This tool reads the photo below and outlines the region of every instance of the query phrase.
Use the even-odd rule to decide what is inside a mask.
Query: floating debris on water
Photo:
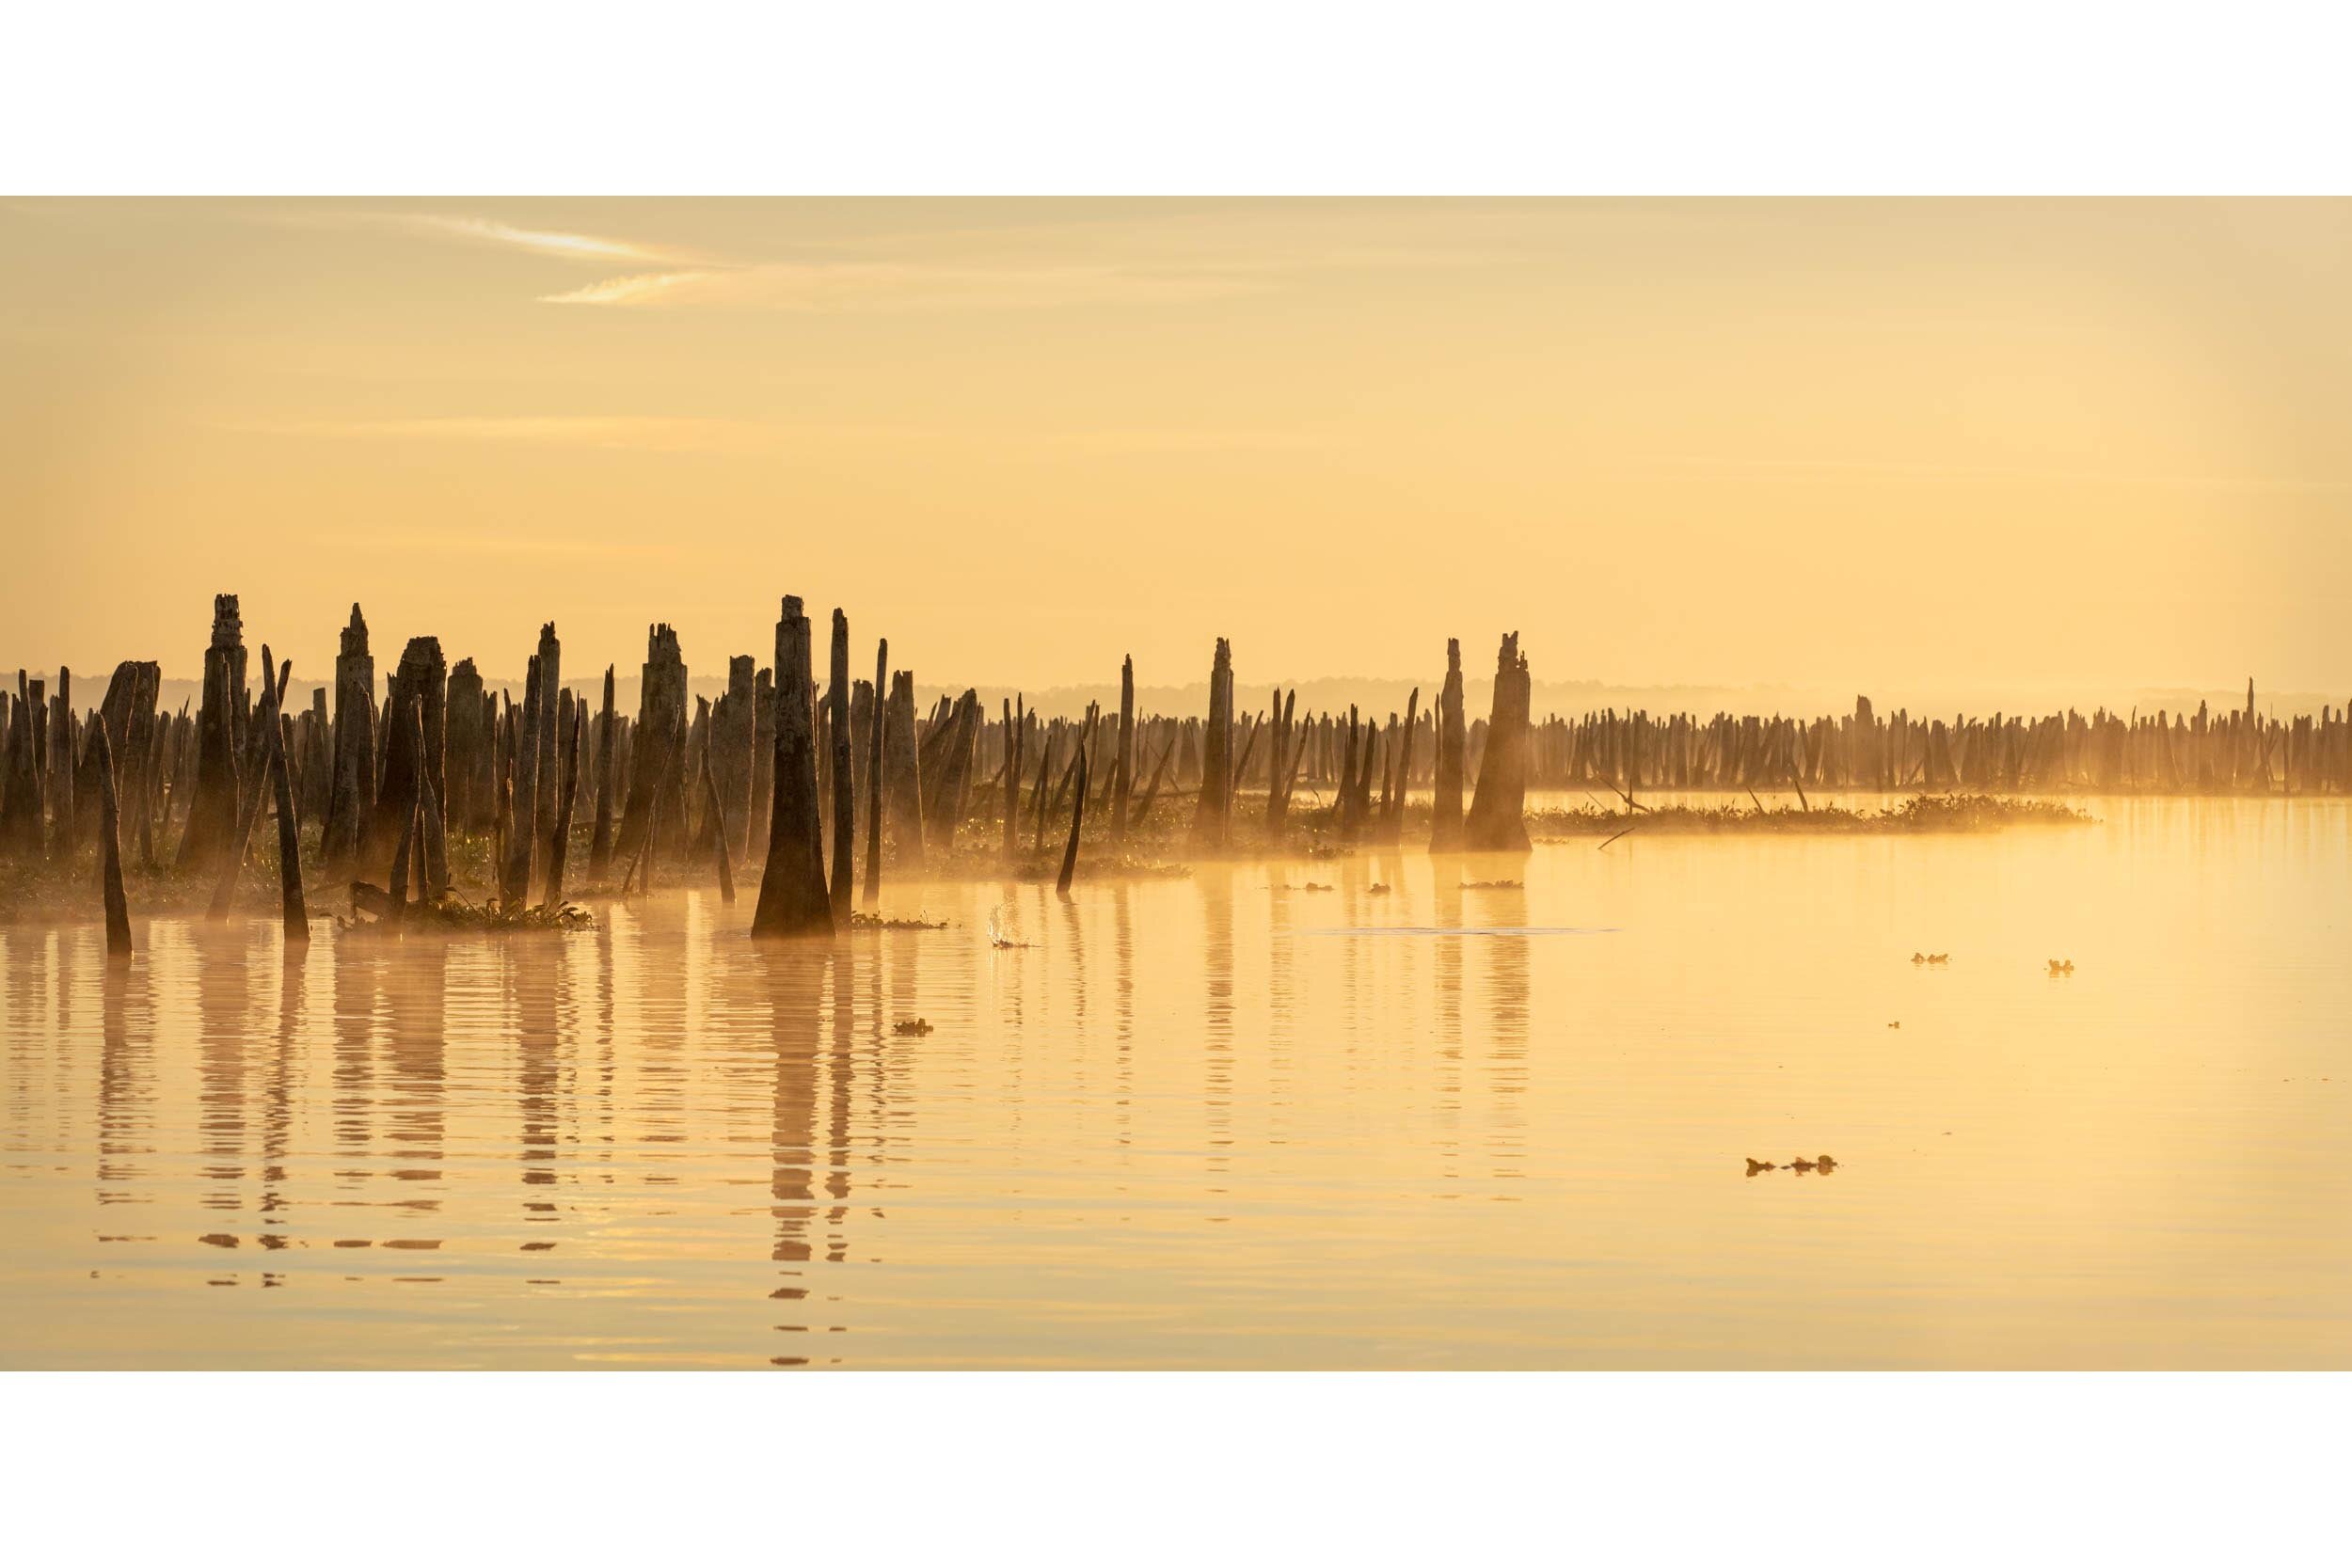
[[[933,1032],[933,1026],[925,1019],[919,1017],[910,1020],[901,1020],[895,1022],[892,1027],[893,1035],[913,1037],[927,1036]]]
[[[1810,1159],[1800,1157],[1782,1164],[1745,1157],[1746,1175],[1751,1177],[1782,1169],[1787,1169],[1800,1174],[1816,1173],[1825,1175],[1833,1173],[1837,1167],[1837,1162],[1831,1155],[1821,1154]]]
[[[886,916],[873,911],[852,911],[850,919],[851,929],[901,930],[935,930],[947,928],[949,922],[944,919],[934,922],[916,916]]]
[[[1369,895],[1385,895],[1393,891],[1390,884],[1376,882],[1370,885],[1366,890]]]
[[[2074,973],[2074,965],[2071,959],[2051,958],[2047,960],[2048,973],[2051,976],[2069,975]]]
[[[1500,879],[1489,880],[1464,880],[1459,885],[1462,890],[1511,890],[1521,889],[1524,885],[1520,880],[1506,879]]]
[[[1938,954],[1930,954],[1915,951],[1910,961],[1915,965],[1933,965],[1940,966],[1948,964],[1950,957],[1949,953]]]

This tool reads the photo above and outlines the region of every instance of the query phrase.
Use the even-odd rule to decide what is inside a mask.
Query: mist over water
[[[860,932],[820,948],[750,943],[750,906],[691,892],[598,908],[596,931],[390,941],[326,929],[290,965],[273,922],[145,921],[128,966],[107,964],[98,925],[0,926],[0,1364],[11,1367],[2340,1367],[2352,1364],[2352,801],[2089,800],[2097,825],[1962,835],[1662,837],[1540,845],[1525,859],[1373,849],[1341,860],[1203,863],[1189,879],[1045,887],[980,881],[884,889],[887,911],[949,919],[946,930]]]

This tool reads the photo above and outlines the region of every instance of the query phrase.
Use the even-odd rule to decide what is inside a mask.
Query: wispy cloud
[[[499,417],[437,417],[359,420],[248,421],[219,426],[239,434],[358,440],[487,442],[686,452],[758,451],[775,447],[785,435],[778,427],[744,420],[692,418],[622,416],[504,416]]]
[[[1162,270],[1092,265],[967,266],[898,262],[767,262],[734,268],[709,267],[620,276],[541,297],[544,303],[636,308],[726,307],[797,311],[915,310],[1024,308],[1200,298],[1251,292],[1266,287],[1263,280],[1236,269]]]
[[[377,230],[422,238],[513,249],[542,256],[604,264],[634,261],[678,265],[707,262],[712,259],[681,248],[629,240],[521,226],[475,215],[371,211],[332,208],[273,211],[269,220],[295,227]]]
[[[1018,431],[885,424],[872,425],[687,417],[563,416],[446,416],[341,420],[247,420],[217,422],[209,427],[231,434],[288,438],[394,442],[450,442],[790,457],[863,447],[974,448],[996,460],[1028,457],[1049,461],[1073,455],[1115,456],[1254,451],[1303,451],[1330,445],[1329,433],[1303,429],[1188,426],[1074,428]]]

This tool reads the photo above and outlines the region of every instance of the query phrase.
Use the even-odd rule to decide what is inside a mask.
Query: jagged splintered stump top
[[[769,851],[751,934],[757,939],[833,935],[834,927],[824,866],[818,788],[810,627],[798,596],[784,596],[776,636],[777,711]]]
[[[1532,847],[1522,814],[1528,776],[1532,677],[1516,631],[1505,635],[1502,641],[1486,752],[1464,830],[1464,843],[1471,849],[1525,850]]]

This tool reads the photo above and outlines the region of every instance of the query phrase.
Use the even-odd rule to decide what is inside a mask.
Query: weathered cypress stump
[[[545,688],[537,654],[527,659],[524,701],[518,717],[510,704],[512,763],[512,823],[508,832],[500,882],[501,902],[516,907],[527,905],[539,834],[536,819],[542,732],[539,717]]]
[[[203,695],[197,721],[198,752],[189,815],[175,863],[183,871],[215,870],[227,839],[235,825],[239,793],[236,736],[241,696],[245,689],[246,665],[237,594],[217,594],[212,637],[205,655]]]
[[[769,850],[751,934],[757,938],[830,935],[835,930],[825,877],[817,790],[810,629],[797,595],[784,597],[776,637],[778,710]]]
[[[1122,657],[1120,723],[1117,752],[1114,766],[1112,813],[1113,843],[1123,844],[1127,831],[1133,781],[1135,739],[1135,686],[1132,655]]]
[[[1448,669],[1438,702],[1432,825],[1430,847],[1435,852],[1460,848],[1464,835],[1463,808],[1466,721],[1464,711],[1464,689],[1458,639],[1447,640]]]
[[[1504,635],[1500,650],[1492,712],[1484,756],[1463,832],[1466,847],[1483,850],[1525,850],[1531,847],[1523,818],[1532,682],[1527,660],[1519,652],[1518,632]]]
[[[727,847],[731,858],[740,862],[748,851],[746,834],[752,800],[757,699],[756,660],[752,655],[738,655],[729,658],[727,689],[713,708],[709,743],[713,772],[724,810],[722,815],[736,835]]]
[[[446,824],[462,832],[475,829],[486,814],[484,785],[489,772],[483,764],[482,750],[487,739],[483,701],[484,682],[472,658],[461,659],[448,671],[444,689],[444,749],[441,770],[443,810]]]
[[[558,711],[561,689],[561,645],[554,622],[542,625],[537,649],[540,689],[537,715],[539,733],[536,749],[539,759],[532,820],[538,835],[532,850],[538,864],[545,866],[551,857],[553,826],[558,817],[556,796],[560,781]]]
[[[772,795],[773,745],[776,719],[776,705],[772,667],[760,667],[755,677],[754,691],[750,787],[746,802],[747,818],[744,834],[745,862],[764,863]]]
[[[1090,710],[1086,736],[1082,737],[1075,760],[1076,779],[1069,835],[1057,883],[1057,894],[1067,897],[1073,885],[1079,852],[1081,832],[1088,793],[1087,788],[1089,759],[1088,738],[1091,736],[1093,715]]]
[[[50,816],[52,854],[58,859],[70,856],[80,843],[75,790],[76,719],[72,706],[72,674],[69,667],[59,666],[58,684],[49,715],[49,777],[46,788]]]
[[[266,765],[273,786],[278,830],[278,848],[281,898],[281,918],[284,940],[290,948],[307,945],[310,934],[300,861],[299,825],[285,743],[283,718],[272,727],[272,737]],[[285,681],[280,679],[276,705],[282,710]],[[264,670],[269,655],[264,647]]]
[[[710,764],[709,752],[706,751],[702,759],[701,779],[706,794],[706,810],[710,816],[714,830],[708,846],[712,854],[723,905],[732,907],[736,899],[730,849],[729,818]]]
[[[914,723],[914,678],[911,671],[892,671],[884,709],[883,772],[895,861],[899,872],[919,878],[924,868],[922,786]]]
[[[866,840],[864,895],[870,907],[878,902],[881,883],[882,805],[885,766],[885,721],[882,699],[887,673],[887,639],[879,639],[877,650],[873,709],[869,728],[866,773]]]
[[[1210,683],[1208,716],[1203,736],[1202,766],[1191,841],[1195,850],[1220,847],[1228,841],[1232,717],[1232,675],[1230,641],[1224,638],[1216,639]]]
[[[1019,805],[1024,745],[1027,720],[1024,698],[1018,696],[1004,705],[1007,752],[1003,779],[1004,800],[1001,854],[1008,865],[1016,861]]]
[[[665,623],[649,627],[647,657],[643,667],[640,715],[636,722],[628,788],[614,852],[626,863],[636,864],[643,841],[651,832],[669,838],[674,845],[682,842],[682,833],[672,834],[669,825],[683,813],[675,802],[684,758],[687,723],[687,673],[675,631]]]
[[[612,846],[613,812],[613,790],[617,775],[616,759],[615,669],[609,664],[604,676],[602,704],[598,719],[595,812],[588,875],[592,885],[601,885],[608,877]]]
[[[389,682],[383,714],[387,732],[383,770],[377,784],[378,799],[364,853],[372,861],[389,851],[413,814],[420,780],[430,784],[436,800],[446,799],[446,673],[437,638],[419,637],[408,640]],[[429,823],[418,847],[428,885],[437,891],[448,883],[446,834]]]
[[[250,726],[257,752],[243,772],[246,783],[241,792],[235,822],[219,853],[220,868],[208,911],[210,920],[225,920],[231,911],[237,880],[241,872],[253,824],[270,789],[266,763],[269,751],[268,737],[277,734],[277,712],[285,682],[290,678],[290,660],[274,673],[268,645],[262,645],[263,700]]]
[[[560,787],[557,824],[551,839],[544,902],[551,909],[561,909],[580,771],[580,756],[585,704],[572,704],[568,736],[563,747],[563,780]]]
[[[30,862],[42,857],[45,836],[45,813],[37,724],[30,716],[39,709],[33,695],[41,691],[44,683],[29,681],[25,671],[18,670],[18,697],[8,726],[5,788],[0,790],[0,836],[11,855]]]
[[[110,957],[127,958],[133,950],[119,857],[118,803],[114,763],[105,721],[102,719],[92,737],[91,749],[98,781],[101,891],[104,910],[107,949]]]
[[[373,666],[368,644],[368,631],[358,605],[354,603],[350,622],[341,634],[341,647],[335,665],[335,705],[333,756],[328,806],[324,821],[321,858],[328,864],[344,864],[358,858],[362,836],[374,810]]]
[[[854,768],[850,707],[850,637],[846,614],[837,607],[833,613],[829,702],[830,721],[833,848],[830,888],[830,908],[836,926],[847,928],[851,911],[855,815]]]

